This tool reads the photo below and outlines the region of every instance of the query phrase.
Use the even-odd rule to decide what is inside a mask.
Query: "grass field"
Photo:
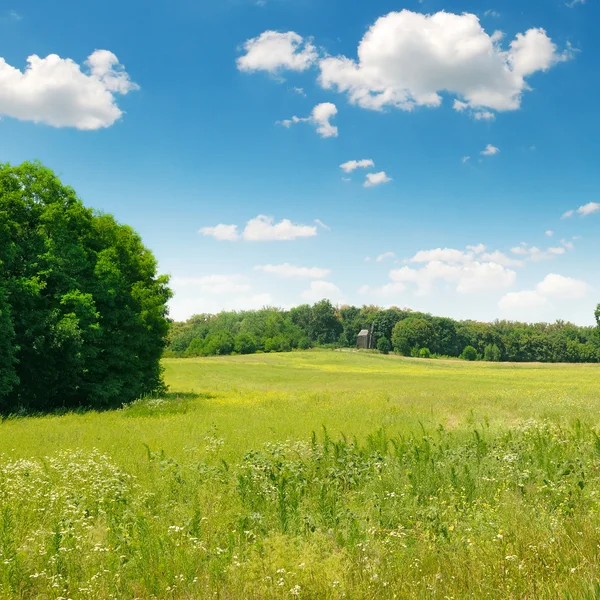
[[[119,411],[5,420],[0,426],[0,598],[190,599],[369,598],[600,598],[600,439],[595,432],[600,423],[600,367],[583,365],[519,365],[410,360],[363,353],[317,351],[190,360],[164,360],[170,392],[165,398],[142,400]]]

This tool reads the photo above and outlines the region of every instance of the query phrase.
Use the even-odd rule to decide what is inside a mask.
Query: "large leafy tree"
[[[159,388],[161,384],[160,359],[168,330],[166,302],[170,297],[167,278],[158,276],[156,260],[131,228],[118,224],[111,216],[97,214],[83,205],[71,188],[64,186],[50,170],[37,163],[25,163],[19,166],[0,165],[0,407],[4,412],[21,409],[38,410],[87,405],[101,408],[116,406]]]

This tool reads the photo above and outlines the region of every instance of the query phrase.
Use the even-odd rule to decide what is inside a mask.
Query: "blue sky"
[[[158,258],[161,270],[171,274],[176,295],[170,308],[175,319],[226,308],[257,308],[266,304],[286,307],[327,297],[336,303],[397,305],[460,318],[545,320],[566,319],[590,325],[600,293],[598,226],[600,222],[600,120],[597,115],[599,41],[595,31],[600,9],[595,0],[567,5],[564,1],[410,2],[319,0],[222,0],[216,3],[183,0],[119,3],[109,0],[93,7],[69,0],[56,5],[24,0],[0,4],[0,160],[14,163],[37,158],[55,170],[91,206],[106,211],[137,229]]]

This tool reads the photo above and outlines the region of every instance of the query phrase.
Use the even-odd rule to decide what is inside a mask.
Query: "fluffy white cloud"
[[[274,218],[264,215],[260,215],[248,222],[243,233],[244,240],[249,241],[288,241],[303,238],[313,237],[317,235],[317,228],[314,226],[293,224],[289,219],[284,219],[276,224]]]
[[[239,235],[237,225],[231,225],[221,224],[211,227],[202,227],[199,232],[203,235],[215,238],[220,241],[237,241],[241,239],[252,242],[257,241],[288,241],[300,238],[313,237],[317,235],[317,227],[312,225],[298,225],[294,224],[288,219],[284,219],[276,224],[273,217],[263,215],[260,215],[248,221],[241,236]]]
[[[272,73],[276,73],[283,70],[289,70],[301,72],[307,70],[316,60],[318,55],[313,45],[298,34],[292,31],[283,33],[272,31],[266,31],[259,36],[248,40],[244,45],[245,55],[238,58],[237,65],[239,70],[250,72],[263,70]]]
[[[191,288],[198,292],[213,294],[225,294],[244,293],[250,291],[251,287],[242,275],[235,274],[231,275],[212,275],[194,278],[174,277],[171,282],[174,289]]]
[[[374,167],[374,161],[370,159],[363,159],[361,160],[352,160],[347,162],[340,165],[340,168],[346,172],[346,173],[350,173],[358,168],[365,168]]]
[[[97,50],[88,57],[83,69],[71,59],[64,59],[54,53],[43,59],[36,55],[29,56],[24,73],[0,58],[0,114],[24,121],[31,121],[57,127],[72,127],[82,130],[94,130],[111,126],[124,114],[116,104],[116,94],[124,95],[140,88],[130,78],[114,54],[106,50]]]
[[[594,202],[590,202],[586,204],[579,207],[578,209],[566,211],[562,216],[563,219],[572,217],[576,213],[583,217],[588,216],[597,212],[600,211],[600,203]]]
[[[321,103],[314,107],[310,117],[300,117],[294,116],[290,119],[277,122],[287,128],[289,128],[294,124],[305,122],[315,125],[317,132],[322,138],[338,137],[338,128],[331,123],[331,119],[336,115],[338,111],[334,103]]]
[[[376,262],[382,262],[386,260],[387,259],[391,259],[396,258],[396,254],[393,252],[386,252],[376,257]]]
[[[538,308],[542,307],[548,303],[548,299],[533,291],[523,291],[519,292],[511,292],[502,297],[499,303],[500,310],[509,311]]]
[[[331,274],[331,269],[312,267],[302,267],[286,263],[278,265],[260,265],[255,267],[255,270],[286,278],[299,278],[322,279]]]
[[[513,110],[520,108],[523,93],[530,89],[525,78],[536,72],[546,70],[570,57],[570,51],[560,52],[543,29],[533,28],[516,36],[507,49],[501,47],[502,33],[496,32],[490,35],[485,31],[476,15],[467,13],[459,15],[443,11],[430,15],[404,10],[390,13],[378,19],[360,41],[357,52],[358,60],[343,56],[323,58],[319,63],[321,86],[347,93],[351,101],[364,108],[379,110],[389,106],[411,111],[415,106],[438,107],[442,101],[441,92],[449,92],[470,109]]]
[[[202,227],[199,231],[202,235],[212,237],[219,241],[237,241],[239,237],[237,225],[219,224],[213,227]]]
[[[600,211],[600,203],[591,202],[578,208],[576,212],[582,216],[587,216],[596,212]]]
[[[572,278],[554,274],[548,274],[544,280],[537,285],[537,292],[546,297],[575,300],[584,298],[589,290],[589,286],[586,282]]]
[[[374,187],[391,181],[393,180],[389,177],[384,171],[377,173],[371,173],[367,174],[365,184],[364,182],[364,187],[368,188],[369,187]]]
[[[416,285],[418,293],[423,294],[430,293],[435,283],[439,281],[454,285],[457,292],[464,294],[493,291],[504,289],[513,285],[516,280],[516,273],[499,264],[488,262],[473,261],[467,264],[450,264],[435,260],[428,263],[420,269],[416,269],[406,266],[390,272],[390,277],[394,283],[412,283]]]
[[[333,301],[341,299],[341,290],[333,283],[325,281],[313,281],[308,289],[302,292],[302,298],[310,302],[316,302],[324,299],[328,299]]]
[[[501,151],[496,147],[491,144],[488,144],[485,149],[481,151],[481,155],[486,156],[492,156],[497,154]]]
[[[537,285],[535,290],[528,290],[506,294],[499,302],[499,306],[502,310],[509,311],[519,311],[540,308],[550,304],[551,300],[580,300],[585,298],[590,288],[586,282],[572,278],[554,274],[549,274]]]
[[[363,286],[360,292],[364,294],[372,292],[382,296],[393,296],[406,290],[410,286],[414,286],[418,295],[427,295],[440,283],[448,285],[460,294],[483,293],[498,290],[503,290],[513,285],[516,280],[516,273],[507,266],[522,266],[521,262],[510,259],[498,251],[488,253],[484,244],[468,245],[465,250],[449,248],[440,248],[419,251],[412,257],[403,261],[408,265],[413,264],[424,265],[417,268],[407,266],[390,271],[390,283],[378,288]]]

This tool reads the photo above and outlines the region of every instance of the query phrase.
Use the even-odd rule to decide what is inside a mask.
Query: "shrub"
[[[377,345],[377,349],[383,354],[387,355],[392,350],[392,346],[390,341],[387,337],[382,337],[378,340]]]
[[[298,349],[302,350],[306,350],[310,348],[310,342],[308,338],[309,337],[301,337],[299,341],[298,342]]]
[[[429,349],[427,348],[421,348],[419,352],[419,357],[422,358],[427,359],[431,358],[431,353]]]
[[[478,357],[478,355],[477,351],[474,347],[470,346],[467,346],[463,351],[461,358],[468,361],[476,361]]]

